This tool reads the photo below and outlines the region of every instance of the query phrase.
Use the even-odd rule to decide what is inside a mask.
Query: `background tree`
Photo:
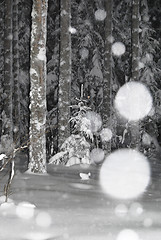
[[[139,81],[140,74],[139,73],[139,60],[140,56],[139,49],[139,39],[140,13],[140,7],[139,9],[140,4],[140,0],[133,0],[132,3],[132,9],[131,36],[131,76],[131,80],[134,81]],[[130,147],[134,148],[138,148],[139,147],[140,137],[140,129],[139,122],[132,122],[131,124],[130,122],[131,141]]]
[[[46,129],[46,41],[47,19],[47,0],[33,0],[32,18],[32,22],[31,43],[31,60],[30,77],[31,81],[30,96],[30,146],[29,160],[30,160],[29,166],[29,170],[35,173],[37,172],[42,173],[46,172],[46,133],[45,135]]]
[[[58,100],[58,148],[60,149],[61,146],[67,137],[69,137],[70,133],[70,126],[69,122],[70,116],[70,112],[71,90],[71,34],[70,30],[71,24],[71,1],[69,0],[61,0],[61,4],[60,23],[60,58],[59,75],[59,79]]]
[[[13,110],[13,104],[12,100],[13,94],[13,79],[12,64],[13,58],[12,60],[13,55],[12,48],[12,25],[13,27],[12,20],[12,1],[10,0],[6,0],[4,4],[4,13],[5,11],[4,18],[4,69],[3,90],[3,101],[2,122],[2,129],[1,142],[1,146],[3,150],[9,152],[13,150],[13,120],[12,116]]]
[[[107,0],[109,1],[105,1],[105,6],[107,17],[106,15],[105,22],[105,44],[104,63],[104,72],[103,91],[103,108],[102,112],[103,126],[104,128],[109,127],[109,125],[111,122],[112,102],[112,93],[111,89],[112,77],[112,53],[111,48],[112,44],[111,40],[112,36],[112,6],[112,0]],[[103,143],[103,147],[109,154],[111,151],[111,146],[110,142],[106,143],[106,141],[104,145]]]
[[[20,144],[20,133],[21,135],[20,124],[21,121],[20,116],[20,95],[19,76],[19,38],[18,33],[19,29],[18,14],[18,0],[15,0],[13,3],[13,80],[14,88],[13,86],[14,91],[13,98],[13,112],[14,132],[14,141],[17,146],[21,145]]]

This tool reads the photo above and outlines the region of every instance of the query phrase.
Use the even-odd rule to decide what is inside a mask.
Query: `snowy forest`
[[[66,182],[70,181],[70,187],[84,191],[91,191],[86,200],[90,200],[91,194],[95,194],[93,205],[97,205],[96,192],[104,196],[102,204],[104,210],[105,197],[124,200],[135,199],[146,193],[146,189],[150,186],[150,191],[155,189],[158,195],[159,190],[153,182],[159,181],[161,174],[161,81],[161,5],[159,0],[50,0],[0,0],[0,137],[0,210],[3,218],[15,215],[22,219],[31,219],[36,222],[36,229],[44,226],[43,218],[47,221],[44,232],[39,235],[39,230],[34,234],[27,234],[25,239],[93,239],[104,239],[105,230],[100,231],[101,237],[94,232],[87,237],[78,238],[78,229],[73,230],[53,238],[45,234],[53,235],[49,229],[53,223],[52,216],[47,212],[39,212],[35,206],[26,202],[24,207],[22,200],[32,202],[39,202],[40,208],[45,205],[38,198],[43,198],[46,204],[47,200],[46,195],[50,197],[51,182],[50,173],[62,191],[69,191],[61,196],[56,186],[58,202],[67,201],[75,193],[67,186],[65,190]],[[143,208],[140,203],[134,205],[118,205],[115,209],[115,217],[125,217],[122,224],[126,225],[130,217],[138,217],[142,214]],[[126,229],[116,236],[116,230],[105,239],[114,240],[140,240],[139,236],[132,230]],[[28,194],[27,181],[35,188],[47,185],[45,189],[50,191],[43,196],[39,193],[36,198],[33,193]],[[145,228],[151,227],[153,220],[147,217],[142,221]],[[9,239],[6,230],[5,234],[0,234],[4,240]],[[56,217],[61,221],[62,213],[58,212]],[[64,228],[68,230],[68,220]],[[23,189],[26,194],[17,192]],[[72,176],[77,178],[73,184]],[[14,228],[19,222],[16,218]],[[38,212],[34,220],[34,211]],[[23,239],[21,235],[14,239]],[[85,201],[79,194],[80,201]],[[82,206],[86,209],[86,201]],[[30,226],[27,222],[27,227],[29,232]],[[100,220],[104,224],[105,218]],[[92,224],[93,229],[97,221]],[[153,238],[141,238],[151,240]],[[145,235],[144,229],[141,234]],[[11,194],[14,200],[10,199]]]

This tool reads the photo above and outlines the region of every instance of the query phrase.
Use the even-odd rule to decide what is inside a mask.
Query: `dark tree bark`
[[[34,173],[39,172],[37,173],[42,173],[46,172],[46,133],[45,135],[46,129],[46,41],[47,19],[47,6],[48,0],[33,0],[32,19],[31,45],[31,50],[30,55],[31,53],[30,80],[30,130],[30,139],[29,166],[29,170]]]
[[[18,17],[18,0],[14,0],[13,3],[13,74],[14,86],[13,103],[14,103],[13,110],[13,114],[14,130],[13,128],[14,136],[14,142],[18,147],[20,144],[20,131],[21,133],[20,124],[20,98],[19,79],[19,45],[18,32],[19,28]]]
[[[58,103],[58,148],[60,149],[61,146],[67,137],[68,138],[70,135],[70,126],[69,122],[70,116],[70,112],[71,80],[71,34],[69,30],[71,18],[71,0],[61,0],[61,6],[60,27],[60,69],[59,82]]]
[[[102,112],[103,126],[104,128],[109,127],[108,123],[109,124],[111,116],[111,88],[112,68],[112,64],[111,43],[110,39],[112,36],[112,0],[105,0],[105,8],[107,15],[105,21],[105,48],[104,67],[104,74],[103,93],[103,107]],[[111,144],[110,142],[106,142],[103,144],[103,148],[109,153],[111,152]]]
[[[13,106],[12,101],[13,89],[13,85],[12,64],[12,0],[6,0],[5,2],[4,9],[5,13],[4,18],[5,23],[4,30],[4,70],[3,91],[3,107],[2,120],[3,124],[2,129],[1,143],[3,146],[3,140],[6,141],[7,146],[7,142],[11,144],[13,141],[13,123],[12,114]],[[12,151],[9,145],[8,147],[8,151]]]
[[[139,10],[140,0],[133,0],[132,3],[132,30],[131,34],[132,40],[132,58],[131,67],[132,65],[131,72],[131,80],[134,81],[139,81],[139,16]],[[139,122],[133,122],[130,124],[131,136],[131,142],[130,146],[133,148],[139,148],[140,134],[140,126]]]

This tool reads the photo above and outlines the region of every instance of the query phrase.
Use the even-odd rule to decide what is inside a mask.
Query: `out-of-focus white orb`
[[[79,53],[82,59],[84,59],[88,58],[89,54],[89,50],[86,48],[84,47],[80,49]]]
[[[75,34],[77,31],[75,28],[70,26],[69,28],[69,32],[72,34]]]
[[[121,231],[118,235],[116,240],[140,240],[140,239],[138,235],[136,232],[130,229],[125,229]]]
[[[140,203],[136,202],[132,203],[129,209],[129,212],[131,215],[136,217],[141,215],[143,212],[144,211],[142,205]]]
[[[125,45],[121,42],[116,42],[112,44],[112,53],[116,56],[120,56],[124,54],[126,50]]]
[[[112,197],[120,199],[130,199],[135,198],[142,194],[148,186],[150,179],[150,167],[149,163],[147,159],[144,155],[137,151],[132,149],[121,149],[115,151],[108,156],[105,160],[101,168],[100,173],[100,184],[104,192]]]
[[[111,35],[107,37],[108,42],[113,43],[114,41],[114,37]]]
[[[127,215],[128,211],[128,209],[126,205],[124,204],[120,204],[116,206],[115,211],[115,215],[118,217],[123,217]]]
[[[90,153],[90,157],[91,163],[99,164],[103,162],[105,156],[104,151],[100,148],[94,148]]]
[[[150,218],[145,218],[143,222],[144,227],[148,228],[152,226],[153,224],[153,220]]]
[[[28,202],[21,202],[17,205],[16,210],[16,215],[21,218],[24,219],[29,219],[33,217],[34,216],[35,206],[35,205]]]
[[[102,142],[107,142],[111,140],[113,134],[112,133],[111,129],[107,128],[103,128],[100,132],[100,135]]]
[[[92,111],[88,111],[85,116],[89,121],[90,119],[91,126],[91,130],[94,134],[95,133],[100,130],[100,129],[102,125],[102,121],[101,116],[97,113]]]
[[[41,227],[45,227],[44,228],[50,227],[50,226],[52,223],[52,219],[50,215],[46,212],[40,212],[37,216],[35,220],[37,225]]]
[[[137,121],[144,118],[146,116],[147,116],[150,111],[152,107],[153,102],[152,97],[149,91],[144,84],[138,82],[132,81],[123,85],[119,90],[116,95],[115,100],[115,107],[122,116],[130,121]]]
[[[107,16],[106,11],[102,9],[99,9],[95,11],[95,19],[99,21],[103,21],[106,17]]]

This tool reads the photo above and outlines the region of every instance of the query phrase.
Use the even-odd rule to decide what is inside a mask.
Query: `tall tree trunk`
[[[61,7],[60,28],[60,69],[59,82],[58,103],[58,148],[60,149],[61,146],[67,137],[69,137],[70,133],[70,126],[69,122],[70,116],[70,107],[71,85],[71,34],[69,30],[71,18],[71,0],[61,0]]]
[[[13,130],[12,111],[13,106],[12,103],[12,95],[13,95],[12,91],[13,85],[12,66],[12,0],[6,0],[5,3],[4,7],[5,13],[5,19],[4,38],[4,73],[3,90],[3,94],[4,98],[3,99],[3,112],[2,117],[3,127],[2,131],[1,144],[3,141],[3,137],[5,140],[7,146],[7,141],[12,142],[13,142]],[[8,151],[11,151],[10,146],[8,146]]]
[[[17,146],[21,145],[20,144],[20,99],[19,80],[19,49],[18,32],[19,28],[18,19],[18,4],[19,0],[14,0],[13,3],[13,70],[14,88],[13,102],[14,102],[13,110],[14,132],[14,141]]]
[[[104,128],[109,127],[108,123],[109,124],[111,116],[111,88],[112,68],[112,63],[111,46],[112,44],[110,40],[112,36],[112,0],[105,0],[105,7],[107,15],[105,21],[105,48],[104,67],[104,72],[103,99],[103,109],[102,113],[103,125]],[[108,154],[109,153],[111,152],[111,143],[109,142],[105,142],[103,145],[104,150],[106,150]]]
[[[139,81],[139,25],[140,11],[139,13],[140,0],[133,0],[132,7],[132,80],[135,81]]]
[[[1,6],[0,11],[1,20],[0,23],[0,34],[1,38],[0,45],[0,80],[1,78],[0,85],[0,116],[1,116],[3,108],[3,87],[4,71],[4,1],[3,1],[0,6]],[[0,134],[2,134],[2,120],[0,120]]]
[[[139,81],[139,22],[140,14],[139,12],[140,0],[132,0],[132,36],[131,34],[132,40],[132,58],[131,67],[132,65],[131,74],[131,79],[134,81]],[[140,130],[140,126],[139,122],[134,122],[130,124],[131,136],[131,145],[129,145],[133,148],[139,148],[140,135],[139,130]]]
[[[29,136],[30,134],[29,163],[29,170],[34,173],[39,172],[37,173],[42,173],[46,172],[46,133],[45,135],[46,129],[46,41],[47,19],[47,6],[48,0],[33,0],[32,19],[31,45],[31,52],[30,81],[30,129]]]

